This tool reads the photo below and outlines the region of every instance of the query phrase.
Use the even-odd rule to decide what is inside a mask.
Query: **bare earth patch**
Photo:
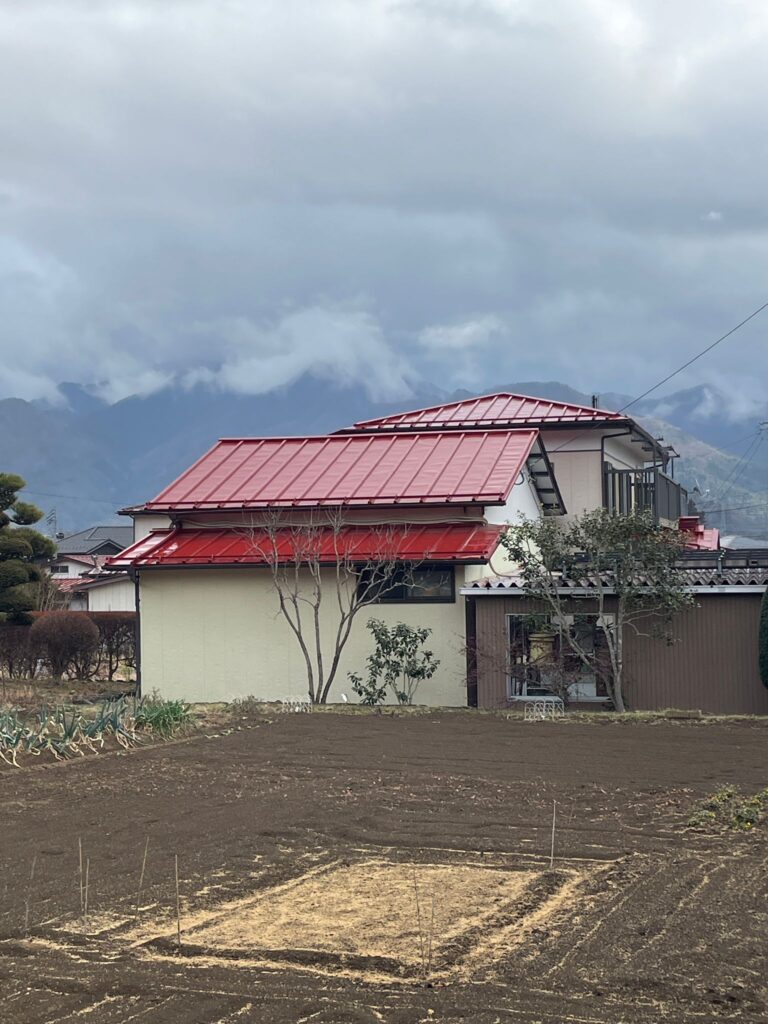
[[[434,956],[453,939],[482,924],[519,897],[539,875],[532,871],[506,871],[460,865],[400,864],[371,860],[311,874],[277,890],[246,899],[202,924],[184,930],[184,942],[199,943],[211,949],[252,951],[257,950],[316,951],[369,958],[387,958],[397,965],[420,966],[425,953],[421,945],[430,942]]]

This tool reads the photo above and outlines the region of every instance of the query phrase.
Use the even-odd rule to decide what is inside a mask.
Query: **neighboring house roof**
[[[477,427],[492,428],[527,425],[541,427],[566,424],[589,424],[627,420],[621,413],[568,403],[505,392],[501,392],[430,407],[357,422],[354,426],[356,430],[381,429],[407,430],[446,429]]]
[[[247,509],[274,507],[353,506],[413,506],[455,504],[504,504],[533,450],[542,459],[537,430],[397,434],[357,434],[304,437],[223,439],[143,508],[148,511]]]
[[[685,539],[685,548],[689,550],[710,551],[717,551],[720,547],[720,535],[718,529],[705,527],[701,522],[698,516],[686,516],[679,519],[679,528]]]
[[[81,592],[95,588],[125,581],[128,577],[127,572],[103,572],[93,575],[87,575],[68,581],[73,585],[67,588],[69,590],[73,592]]]
[[[63,593],[71,593],[79,591],[82,586],[84,580],[80,577],[70,577],[72,578],[56,580],[55,581],[56,588]]]
[[[133,540],[133,526],[108,525],[94,527],[57,539],[58,555],[63,556],[86,554],[110,553],[101,549],[111,548],[118,551],[130,545]]]
[[[477,564],[488,560],[498,544],[504,526],[459,523],[423,526],[379,527],[350,526],[335,530],[330,527],[309,530],[280,528],[274,530],[256,529],[249,531],[229,529],[177,529],[152,533],[107,562],[113,568],[159,566],[211,565],[262,565],[311,560],[331,564],[341,561],[362,562],[390,561],[451,561]]]
[[[768,540],[757,539],[739,535],[730,534],[721,536],[721,543],[724,548],[740,550],[751,550],[764,549],[768,548]]]
[[[714,591],[720,588],[739,589],[765,589],[768,585],[768,567],[742,568],[731,568],[725,567],[718,569],[708,568],[686,567],[679,570],[685,575],[688,588],[699,592]],[[485,577],[466,585],[461,592],[474,594],[494,592],[499,593],[512,592],[518,596],[523,596],[527,590],[521,576],[511,575]],[[560,589],[562,593],[574,592],[583,593],[597,590],[598,580],[596,576],[586,576],[573,579],[563,579]],[[610,585],[610,580],[607,576],[602,582],[607,589]]]
[[[64,554],[60,552],[52,559],[53,564],[60,561],[67,561],[91,568],[99,566],[99,561],[96,556]]]

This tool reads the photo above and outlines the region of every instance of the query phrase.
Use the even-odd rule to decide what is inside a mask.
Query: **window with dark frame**
[[[68,566],[65,564],[54,564],[50,566],[50,574],[68,574]]]
[[[455,580],[453,566],[422,566],[414,567],[402,565],[388,571],[366,568],[361,571],[358,586],[358,595],[368,598],[375,592],[375,603],[455,603]]]

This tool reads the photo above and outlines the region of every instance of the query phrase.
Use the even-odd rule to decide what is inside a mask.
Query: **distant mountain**
[[[342,387],[308,376],[287,387],[262,395],[238,395],[219,392],[200,386],[192,389],[168,388],[145,397],[131,397],[111,405],[95,400],[77,385],[65,384],[60,389],[66,405],[53,407],[47,403],[8,399],[0,400],[0,468],[21,474],[28,482],[28,497],[47,512],[55,508],[59,530],[72,531],[95,523],[114,521],[117,508],[149,499],[222,436],[323,433],[349,425],[362,418],[389,413],[405,407],[432,404],[446,400],[446,393],[430,386],[397,403],[379,404],[372,402],[361,388]]]
[[[170,387],[145,397],[132,397],[111,405],[99,401],[77,384],[62,384],[62,407],[10,398],[0,401],[0,468],[19,473],[28,480],[29,497],[46,510],[56,509],[59,528],[69,531],[114,519],[116,509],[153,496],[221,436],[321,433],[347,426],[359,419],[464,397],[475,392],[461,391],[450,395],[427,383],[412,395],[388,404],[374,404],[360,387],[336,387],[330,382],[306,376],[289,386],[256,396],[225,394],[201,386],[191,389]],[[629,410],[655,436],[662,435],[682,454],[675,473],[690,491],[699,483],[699,507],[710,508],[762,505],[726,515],[726,527],[732,532],[768,537],[768,517],[762,507],[768,500],[768,442],[756,447],[749,460],[739,461],[758,431],[760,410],[743,410],[746,418],[738,419],[739,409],[729,397],[710,387],[688,389],[657,399],[653,395]],[[557,381],[528,381],[499,385],[484,390],[507,390],[589,405],[592,397]],[[630,400],[627,395],[609,393],[598,396],[601,407],[620,408]],[[722,516],[713,514],[712,521],[720,524]]]

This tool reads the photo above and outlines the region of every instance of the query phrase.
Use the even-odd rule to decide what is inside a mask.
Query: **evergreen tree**
[[[41,579],[41,570],[37,563],[51,558],[55,553],[55,545],[51,540],[30,527],[41,519],[43,514],[37,507],[18,498],[18,492],[26,486],[25,480],[14,474],[0,473],[0,619],[24,624],[30,621],[27,613],[35,608],[35,584]]]
[[[761,678],[764,685],[768,688],[768,590],[766,590],[762,601],[760,622],[759,629],[759,669]]]

